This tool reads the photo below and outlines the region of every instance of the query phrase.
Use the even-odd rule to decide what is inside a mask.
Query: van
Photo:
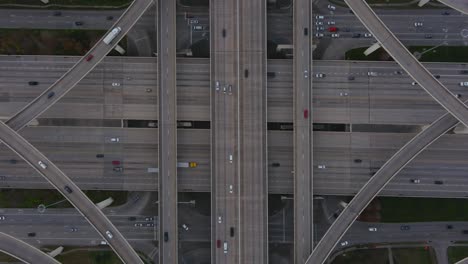
[[[228,250],[228,246],[227,242],[224,242],[224,247],[223,245],[224,253],[225,254],[227,254]]]
[[[47,165],[41,161],[38,161],[38,165],[43,169],[46,169],[47,167]]]

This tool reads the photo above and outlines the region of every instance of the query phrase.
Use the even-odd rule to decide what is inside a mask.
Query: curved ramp
[[[4,233],[0,233],[0,251],[26,263],[56,264],[61,264],[59,262],[49,255],[34,247],[18,239]]]

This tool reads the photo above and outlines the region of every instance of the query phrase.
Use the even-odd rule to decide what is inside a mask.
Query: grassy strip
[[[0,189],[0,208],[37,208],[39,204],[49,205],[66,199],[56,190],[14,189]],[[124,191],[85,191],[86,195],[95,203],[102,201],[111,196],[114,200],[112,206],[122,205],[126,202],[128,193]],[[67,200],[49,208],[69,208],[73,207]]]
[[[387,249],[360,249],[356,250],[348,251],[337,256],[332,262],[332,264],[368,264],[383,263],[387,263],[388,259],[388,253]]]
[[[115,264],[122,263],[118,257],[114,252],[109,250],[95,251],[88,251],[85,249],[76,251],[62,255],[57,256],[56,259],[62,263],[73,264]]]
[[[394,260],[395,263],[402,264],[436,264],[433,253],[432,248],[419,248],[392,248]]]
[[[89,7],[98,6],[113,6],[117,7],[129,4],[133,1],[129,0],[92,0],[94,1],[86,0],[49,0],[49,3],[47,4],[42,3],[40,0],[0,0],[0,4],[10,4],[27,5],[31,5],[32,7],[36,6],[59,5],[65,6],[69,5],[70,6],[91,6]]]
[[[457,262],[467,257],[468,257],[468,247],[458,246],[451,246],[453,247],[448,247],[447,253],[449,261],[449,264],[452,264]]]
[[[423,198],[416,198],[378,197],[381,205],[381,222],[399,223],[400,222],[419,222],[442,221],[468,221],[468,201],[464,199]]]
[[[468,46],[442,46],[423,54],[420,59],[421,62],[468,62]],[[393,61],[392,57],[383,49],[379,49],[368,56],[366,56],[362,53],[369,47],[365,47],[348,50],[345,54],[345,58],[348,60],[354,60],[377,61]],[[408,48],[412,53],[417,52],[422,53],[427,50],[433,48],[433,46],[412,46]]]
[[[0,54],[15,55],[73,55],[82,56],[104,35],[106,31],[100,30],[62,30],[40,29],[0,29],[0,34],[2,41],[0,41]],[[113,50],[109,55],[117,55],[118,53]],[[126,43],[125,37],[120,43]],[[125,48],[127,45],[121,45]]]

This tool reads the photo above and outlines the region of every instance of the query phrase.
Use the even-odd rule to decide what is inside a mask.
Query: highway
[[[268,263],[268,193],[267,154],[267,140],[266,69],[266,45],[267,41],[266,34],[266,2],[262,0],[239,0],[239,16],[242,17],[242,22],[239,26],[239,69],[245,73],[239,78],[238,86],[233,93],[238,96],[239,112],[238,126],[239,130],[239,159],[237,164],[240,175],[239,186],[235,189],[239,192],[240,207],[238,232],[234,235],[239,237],[240,256],[238,263]]]
[[[418,84],[422,88],[428,93],[440,104],[448,111],[452,114],[465,125],[468,125],[468,108],[458,99],[429,72],[402,44],[376,15],[365,1],[345,1],[354,13],[369,30],[379,42],[382,46],[395,60]]]
[[[6,123],[10,127],[15,130],[20,130],[32,120],[40,115],[61,98],[68,92],[94,68],[112,49],[126,34],[149,6],[153,3],[153,0],[135,0],[116,22],[112,28],[120,27],[121,31],[115,38],[110,46],[103,42],[103,38],[92,48],[70,69],[55,82],[21,110],[10,118]],[[91,60],[87,60],[88,56],[92,54],[94,56]],[[109,30],[106,35],[111,31]]]
[[[0,251],[20,260],[26,263],[43,263],[45,264],[50,263],[55,264],[60,263],[52,257],[36,248],[22,241],[4,233],[0,233]]]
[[[314,245],[313,228],[313,207],[312,198],[314,193],[313,188],[313,173],[311,160],[313,160],[313,126],[312,116],[313,112],[312,105],[312,58],[311,49],[312,41],[311,36],[312,32],[312,5],[311,1],[305,0],[301,0],[294,3],[293,25],[294,47],[293,72],[293,122],[294,126],[293,139],[293,167],[291,171],[294,178],[294,224],[294,264],[304,263],[307,257],[312,251]]]
[[[9,148],[23,159],[44,177],[78,210],[109,244],[124,263],[143,263],[137,254],[118,230],[109,220],[70,179],[57,167],[38,150],[17,133],[4,123],[0,121],[0,140]]]
[[[177,178],[177,117],[176,73],[176,49],[175,45],[176,37],[176,2],[172,0],[160,0],[158,3],[158,43],[159,101],[159,116],[158,120],[159,138],[159,182],[158,186],[160,226],[159,227],[159,259],[160,263],[178,263],[178,236],[177,203],[178,199]]]
[[[437,0],[440,2],[448,6],[461,12],[465,14],[468,14],[468,2],[467,2],[463,0]]]
[[[239,231],[242,227],[240,222],[241,198],[240,160],[239,147],[240,127],[239,105],[240,101],[239,82],[241,75],[239,61],[239,29],[241,21],[239,17],[241,11],[239,1],[224,0],[211,2],[210,7],[210,66],[211,70],[210,95],[211,117],[210,121],[211,143],[211,178],[212,208],[211,213],[212,263],[240,263],[241,248]],[[236,231],[238,235],[230,236],[231,227]]]

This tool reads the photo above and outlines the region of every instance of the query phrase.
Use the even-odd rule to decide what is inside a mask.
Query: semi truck
[[[113,39],[120,33],[121,29],[120,27],[117,27],[113,29],[112,30],[104,39],[103,42],[107,44],[110,44]]]
[[[193,168],[197,167],[198,164],[195,162],[178,162],[177,165],[177,167],[182,168]]]

